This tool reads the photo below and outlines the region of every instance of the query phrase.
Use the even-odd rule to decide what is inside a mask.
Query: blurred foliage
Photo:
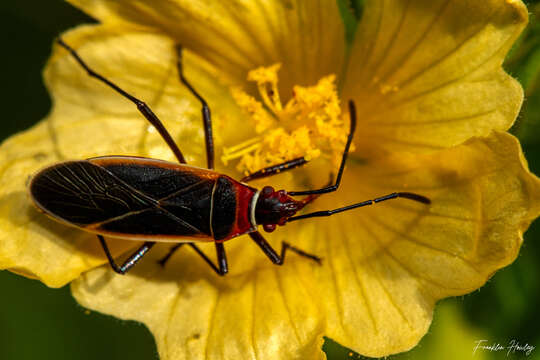
[[[530,13],[530,23],[508,56],[505,65],[506,70],[519,80],[525,90],[526,102],[519,118],[512,130],[515,135],[517,135],[524,144],[540,142],[540,33],[540,5],[539,1],[529,2],[528,6]]]
[[[0,360],[51,359],[157,359],[155,345],[151,335],[144,326],[85,311],[71,298],[68,286],[58,290],[49,289],[40,283],[22,278],[5,271],[0,271]],[[487,339],[489,344],[497,342],[504,346],[513,339],[536,346],[540,344],[540,312],[536,304],[540,303],[540,244],[532,240],[540,238],[540,222],[536,221],[525,235],[525,241],[519,257],[512,265],[500,271],[481,289],[463,297],[443,300],[436,308],[431,329],[418,346],[409,352],[388,358],[392,360],[421,359],[540,359],[540,349],[533,350],[530,357],[518,352],[507,357],[506,352],[473,351],[476,340]],[[90,18],[60,0],[37,1],[21,0],[17,2],[0,1],[1,26],[0,39],[5,50],[0,62],[2,73],[2,85],[0,89],[3,121],[0,130],[0,140],[35,123],[46,115],[50,107],[50,100],[41,80],[41,72],[49,54],[52,41],[61,32],[78,24],[92,22]],[[512,130],[521,140],[532,171],[540,175],[540,0],[527,2],[532,16],[530,24],[508,57],[505,68],[522,83],[527,97],[520,116]],[[346,23],[346,35],[349,42],[354,38],[354,30],[361,13],[363,0],[336,0]],[[328,339],[323,346],[330,360],[353,359],[367,359]]]

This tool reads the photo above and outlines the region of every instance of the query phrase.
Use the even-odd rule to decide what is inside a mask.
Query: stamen
[[[266,68],[259,68],[249,72],[247,80],[256,82],[262,103],[255,98],[236,88],[231,90],[234,98],[238,104],[254,122],[256,133],[261,135],[225,149],[221,160],[226,164],[229,160],[240,159],[237,168],[245,174],[299,157],[305,157],[308,161],[322,155],[331,160],[337,169],[348,134],[348,121],[343,121],[339,99],[336,88],[334,74],[321,78],[316,85],[310,87],[294,86],[292,97],[284,106],[281,102],[278,87],[278,78],[277,73],[281,65],[276,64]]]
[[[233,151],[232,148],[225,149],[224,154],[221,158],[224,165],[227,165],[228,161],[239,158],[252,152],[258,149],[262,146],[259,142],[259,138],[255,138],[247,141],[235,146]],[[248,144],[251,142],[256,142],[253,144]]]
[[[271,110],[277,115],[283,110],[277,86],[278,80],[277,73],[282,65],[278,63],[266,68],[261,67],[251,71],[248,74],[248,81],[253,81],[257,83],[259,93],[265,104]]]
[[[231,90],[233,97],[237,103],[251,118],[255,123],[257,133],[261,133],[265,130],[272,126],[274,121],[273,119],[264,108],[263,105],[254,98],[248,95],[239,89],[236,88]]]
[[[254,137],[252,138],[247,140],[241,143],[234,146],[229,147],[224,149],[224,153],[226,154],[230,154],[235,152],[240,149],[247,146],[251,145],[260,141],[260,137]]]

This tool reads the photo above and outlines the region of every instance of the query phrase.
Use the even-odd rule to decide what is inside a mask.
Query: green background
[[[149,360],[158,358],[153,338],[144,326],[134,322],[126,322],[85,310],[72,299],[68,288],[50,289],[40,283],[17,276],[5,271],[0,271],[0,360],[51,359],[142,359]],[[499,343],[505,347],[511,339],[538,347],[540,343],[540,263],[540,245],[536,240],[540,238],[540,222],[536,221],[525,235],[525,241],[517,261],[499,272],[481,289],[463,297],[443,300],[436,308],[433,323],[428,333],[414,350],[389,359],[514,359],[519,358],[540,359],[540,349],[534,349],[528,357],[519,351],[507,357],[506,351],[490,352],[479,350],[474,356],[472,352],[476,340],[487,339],[489,344]],[[93,21],[61,0],[34,1],[20,0],[16,3],[3,0],[0,4],[2,54],[0,58],[1,80],[0,95],[1,113],[0,140],[37,122],[49,112],[50,101],[41,79],[41,72],[48,56],[53,39],[64,30],[81,23]],[[532,171],[540,175],[540,22],[536,21],[540,14],[540,1],[530,1],[531,22],[526,32],[507,59],[506,69],[523,83],[527,98],[518,122],[512,130],[521,140]],[[359,359],[364,358],[328,340],[324,346],[330,359]],[[355,15],[344,10],[344,17],[349,29],[354,28]],[[353,32],[349,31],[347,37],[352,38]]]

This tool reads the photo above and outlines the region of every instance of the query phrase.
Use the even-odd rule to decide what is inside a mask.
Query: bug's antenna
[[[294,216],[287,219],[287,222],[306,219],[306,218],[330,216],[334,214],[354,209],[360,207],[371,205],[384,201],[397,198],[404,198],[416,201],[422,203],[427,204],[431,203],[430,199],[421,195],[416,194],[407,192],[397,192],[373,199],[361,202],[343,207],[332,210],[327,210],[314,212],[297,216]]]

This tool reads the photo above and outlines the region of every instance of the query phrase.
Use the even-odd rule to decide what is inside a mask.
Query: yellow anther
[[[279,97],[277,73],[281,64],[276,64],[266,68],[259,68],[249,72],[248,80],[256,82],[263,103],[239,89],[232,89],[233,96],[237,103],[254,122],[256,132],[261,135],[234,146],[225,149],[221,160],[225,163],[233,159],[240,159],[238,169],[245,173],[249,173],[302,156],[308,160],[314,159],[325,153],[327,158],[338,164],[348,135],[348,122],[342,120],[341,109],[335,83],[335,75],[330,75],[322,78],[313,86],[307,87],[297,86],[293,87],[293,97],[283,106]]]
[[[255,82],[258,84],[265,83],[278,83],[278,78],[277,73],[281,67],[280,63],[275,64],[268,67],[260,67],[256,69],[252,70],[248,73],[247,80]]]
[[[237,103],[250,117],[255,123],[255,128],[257,133],[260,133],[267,129],[273,124],[273,120],[269,113],[264,109],[263,105],[254,98],[245,93],[239,89],[232,89],[231,91],[233,97]]]
[[[281,112],[283,107],[282,106],[277,85],[278,83],[278,78],[277,73],[282,65],[278,63],[268,67],[261,67],[251,71],[248,74],[248,81],[253,81],[257,83],[259,93],[265,104],[269,108],[275,113]]]

